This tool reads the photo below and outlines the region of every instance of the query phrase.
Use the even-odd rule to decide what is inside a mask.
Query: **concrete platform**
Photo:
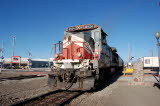
[[[155,87],[151,87],[137,86],[127,86],[119,85],[119,87],[113,91],[112,95],[110,95],[110,96],[106,98],[106,105],[109,106],[158,106],[160,102],[160,91],[159,89]]]
[[[145,81],[146,85],[131,85],[128,83],[132,80],[132,76],[121,76],[114,82],[105,88],[101,90],[90,95],[83,95],[76,99],[71,102],[69,106],[77,105],[80,106],[159,106],[160,102],[160,89],[156,86],[153,85],[158,82],[154,76],[145,76]]]

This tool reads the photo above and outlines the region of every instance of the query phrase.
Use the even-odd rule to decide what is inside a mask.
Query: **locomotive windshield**
[[[65,32],[64,39],[63,43],[64,41],[64,43],[68,41],[76,42],[78,42],[76,43],[81,42],[81,44],[84,42],[86,42],[86,45],[91,46],[89,47],[94,48],[94,39],[92,37],[92,32],[91,31],[93,30],[87,30],[85,31],[79,31],[69,32]]]

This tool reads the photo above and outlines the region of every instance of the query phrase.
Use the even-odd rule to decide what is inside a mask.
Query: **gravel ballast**
[[[44,76],[46,77],[31,78],[29,79],[17,80],[13,80],[1,81],[0,84],[0,102],[2,106],[4,105],[8,105],[13,104],[20,101],[30,98],[43,94],[47,93],[48,92],[52,91],[54,90],[50,88],[47,84],[48,76]]]

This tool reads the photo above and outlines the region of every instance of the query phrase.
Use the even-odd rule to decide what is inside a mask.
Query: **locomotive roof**
[[[101,28],[101,33],[104,35],[109,36],[104,32]]]

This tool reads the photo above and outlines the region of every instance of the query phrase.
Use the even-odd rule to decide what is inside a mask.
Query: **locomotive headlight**
[[[55,54],[55,58],[59,57],[58,56],[58,54]]]
[[[82,55],[79,51],[77,54],[77,57],[81,57]]]

